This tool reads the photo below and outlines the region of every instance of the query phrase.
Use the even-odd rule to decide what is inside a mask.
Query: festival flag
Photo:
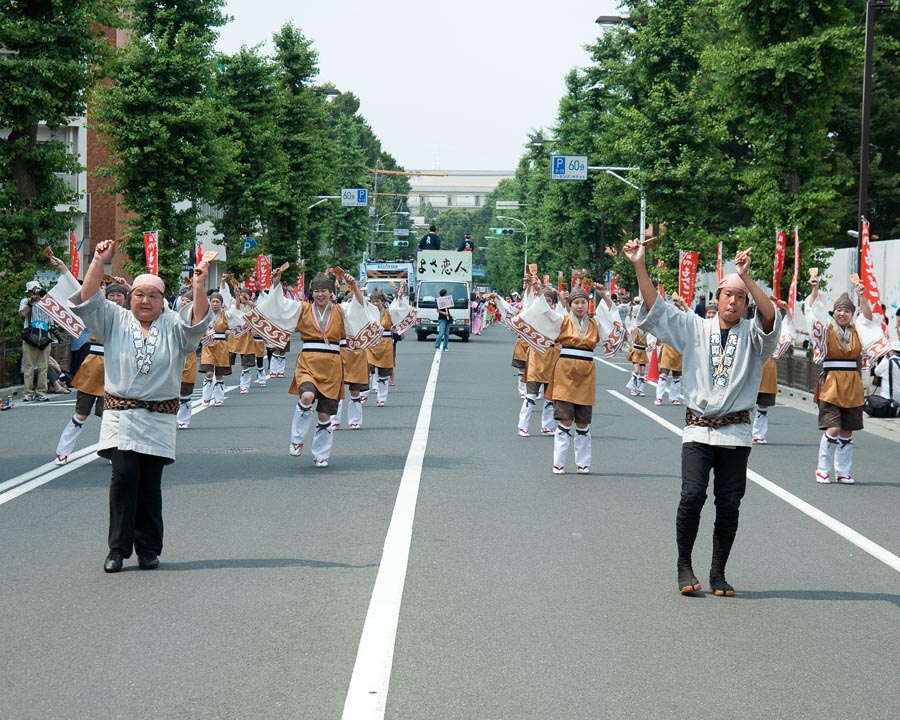
[[[697,273],[698,251],[682,251],[679,269],[679,295],[690,305],[693,299]]]
[[[202,245],[198,242],[196,253],[196,264],[200,264],[201,263],[203,258],[203,254]]]
[[[800,252],[799,227],[795,226],[794,233],[794,270],[792,279],[789,290],[788,309],[791,316],[795,317],[795,310],[797,295],[800,261]]]
[[[609,295],[618,294],[617,281],[619,275],[615,274],[610,277],[610,282]]]
[[[563,271],[559,270],[561,271],[558,271],[558,277],[557,290],[561,292],[563,289],[563,282],[564,284],[563,275]]]
[[[259,291],[259,286],[256,279],[256,275],[255,270],[248,270],[245,276],[245,285],[251,292],[256,293]]]
[[[548,274],[544,274],[542,283],[545,288],[549,286],[549,276]]]
[[[724,276],[723,269],[723,243],[719,241],[717,248],[717,284],[721,282]]]
[[[868,220],[863,217],[862,222],[860,265],[860,279],[865,288],[865,296],[869,303],[873,313],[882,314],[880,294],[877,281],[874,274],[874,266],[871,258],[870,237],[870,228]],[[885,325],[884,320],[881,324]]]
[[[267,255],[260,255],[256,257],[256,280],[257,284],[260,289],[269,289],[271,282],[271,257]]]
[[[657,288],[659,296],[664,299],[666,298],[666,293],[664,287],[662,283],[658,283],[658,287]]]
[[[780,288],[783,275],[783,271],[787,239],[786,232],[780,230],[776,232],[776,241],[773,265],[773,282],[772,284],[774,297],[778,300],[781,300]]]
[[[159,261],[158,254],[158,231],[144,231],[143,235],[147,273],[154,275],[158,275],[158,265]]]
[[[77,279],[80,271],[80,261],[78,249],[75,232],[70,230],[70,270],[72,275]]]

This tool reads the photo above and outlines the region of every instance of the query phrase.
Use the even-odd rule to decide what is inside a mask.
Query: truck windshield
[[[423,308],[437,308],[437,299],[441,289],[446,289],[448,295],[452,296],[454,303],[453,308],[469,308],[469,302],[468,289],[466,283],[455,282],[425,281],[419,283],[418,290],[418,307]]]

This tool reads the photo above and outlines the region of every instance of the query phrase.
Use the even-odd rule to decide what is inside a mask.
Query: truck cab
[[[416,288],[416,301],[417,311],[416,332],[418,340],[423,341],[430,335],[436,335],[438,330],[438,310],[437,301],[441,289],[445,289],[454,302],[449,309],[452,320],[449,333],[458,336],[464,342],[468,342],[471,330],[472,253],[452,250],[421,250],[417,253],[415,273],[417,281]]]
[[[418,341],[425,341],[429,335],[436,335],[438,330],[438,308],[437,301],[441,289],[447,289],[447,296],[452,298],[453,304],[449,309],[452,320],[449,334],[458,336],[464,342],[468,342],[471,330],[471,286],[469,282],[450,280],[425,280],[419,282],[416,289],[417,315],[416,332]]]

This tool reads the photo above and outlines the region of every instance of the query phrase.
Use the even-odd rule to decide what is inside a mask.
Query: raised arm
[[[855,283],[855,288],[859,301],[860,312],[868,321],[872,321],[873,317],[873,314],[871,306],[865,294],[865,287],[861,282]]]
[[[209,261],[205,259],[198,263],[195,267],[192,283],[193,292],[192,315],[192,325],[196,325],[202,321],[207,315],[209,308],[208,298],[206,294],[206,286],[208,275]]]
[[[82,301],[86,301],[93,296],[99,291],[104,273],[104,267],[113,257],[115,250],[115,240],[108,239],[100,242],[95,248],[94,255],[83,280],[81,294]]]
[[[640,293],[642,297],[644,305],[649,313],[656,301],[658,296],[656,288],[647,270],[645,262],[645,252],[644,247],[639,240],[634,239],[627,242],[623,248],[623,252],[632,263],[634,267]]]
[[[762,327],[765,333],[770,333],[774,327],[775,321],[775,307],[768,297],[749,275],[751,260],[750,253],[752,248],[745,251],[737,251],[735,258],[737,273],[746,285],[757,307],[757,311],[760,317]]]

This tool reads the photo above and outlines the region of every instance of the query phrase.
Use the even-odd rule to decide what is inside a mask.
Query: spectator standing
[[[900,404],[900,340],[894,340],[891,344],[891,349],[879,361],[874,370],[876,376],[881,378],[882,380],[875,393],[880,396],[894,401]]]
[[[429,228],[429,232],[421,239],[418,246],[419,250],[441,250],[441,238],[436,232],[436,227],[433,223]]]
[[[48,399],[45,395],[48,388],[47,376],[51,347],[48,335],[52,319],[38,304],[43,294],[43,289],[40,283],[34,280],[26,283],[26,296],[20,300],[18,312],[23,319],[23,329],[36,328],[43,330],[48,342],[42,348],[33,346],[23,339],[22,349],[24,381],[25,389],[23,401],[27,402],[32,401],[44,402]],[[37,379],[35,387],[35,372]]]

